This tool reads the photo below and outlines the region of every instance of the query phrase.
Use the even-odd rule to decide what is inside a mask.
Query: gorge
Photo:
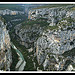
[[[75,5],[63,5],[59,4],[57,5],[45,5],[36,7],[28,10],[26,16],[28,16],[28,19],[26,19],[24,18],[25,14],[24,14],[13,16],[3,16],[7,22],[7,26],[4,24],[6,24],[4,20],[3,20],[4,22],[3,23],[1,19],[0,22],[0,53],[1,51],[0,56],[1,59],[0,63],[1,67],[0,69],[5,67],[6,66],[5,70],[16,71],[75,71]],[[14,22],[16,22],[16,18],[14,18],[15,17],[18,17],[19,15],[19,20],[21,17],[21,21],[17,20],[17,23]],[[11,18],[13,17],[11,20],[6,20],[10,17]],[[23,16],[23,20],[22,18]],[[7,65],[8,64],[10,65]]]

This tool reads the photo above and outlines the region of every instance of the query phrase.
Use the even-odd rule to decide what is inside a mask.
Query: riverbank
[[[18,57],[19,60],[15,67],[15,69],[19,71],[23,71],[26,64],[26,60],[25,62],[24,58],[22,54],[16,47],[12,42],[11,45],[14,49],[15,49],[17,54],[18,54],[19,58]]]
[[[18,56],[15,50],[11,47],[12,57],[12,65],[11,63],[10,71],[16,71],[15,68],[16,65],[19,60],[18,61]],[[14,61],[15,59],[15,63]]]

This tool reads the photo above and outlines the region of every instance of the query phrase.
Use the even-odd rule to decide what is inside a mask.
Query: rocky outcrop
[[[30,48],[33,47],[34,42],[36,41],[38,37],[42,34],[43,30],[42,28],[41,30],[41,27],[39,25],[35,24],[32,26],[27,26],[29,25],[23,26],[21,29],[22,24],[20,24],[15,27],[15,31],[16,35],[20,38],[19,40],[20,44],[24,45],[26,48]]]
[[[58,54],[62,54],[66,51],[73,49],[75,46],[75,30],[73,28],[75,27],[71,28],[71,30],[66,31],[68,30],[53,32],[55,31],[51,32],[47,32],[43,34],[45,35],[41,35],[43,36],[39,38],[38,39],[36,42],[36,52],[38,60],[39,61],[41,59],[43,60],[39,62],[42,62],[45,58],[45,56],[49,53]],[[42,58],[43,58],[44,59],[42,59]]]
[[[3,21],[3,20],[0,19],[0,69],[5,70],[10,70],[10,66],[12,62],[12,58],[11,49],[11,45],[10,47],[11,43],[10,45],[10,39],[9,34],[6,28],[6,26]]]
[[[60,60],[58,58],[60,58],[59,54],[60,55],[63,57],[62,54],[67,51],[72,50],[74,47],[75,49],[75,21],[72,21],[75,19],[74,15],[75,16],[74,12],[75,14],[75,12],[73,9],[72,11],[70,10],[69,12],[68,8],[73,8],[71,7],[67,6],[69,7],[62,8],[64,7],[54,8],[48,8],[38,9],[32,10],[29,12],[29,16],[28,18],[33,20],[37,20],[35,19],[42,17],[42,18],[46,18],[48,19],[47,22],[51,24],[48,25],[50,26],[48,30],[47,28],[47,31],[44,31],[41,37],[40,36],[34,44],[36,48],[37,62],[38,60],[39,65],[42,64],[43,64],[45,70],[49,65],[55,64],[53,65],[54,67],[55,65],[54,70],[57,70],[59,66],[59,70],[62,70],[64,66],[65,63],[62,62],[66,59],[65,58],[61,58],[64,59],[64,60],[60,62],[56,60]],[[57,27],[51,29],[51,27],[52,27],[55,26]],[[58,57],[57,59],[56,56],[57,54],[58,56]],[[52,55],[52,60],[50,59],[51,57]],[[51,63],[52,61],[52,64],[50,64]]]

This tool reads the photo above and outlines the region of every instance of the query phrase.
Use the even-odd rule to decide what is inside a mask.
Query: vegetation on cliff
[[[18,56],[15,50],[11,47],[12,55],[12,61],[13,59],[10,69],[12,71],[15,71],[13,70],[17,71],[16,70],[15,67],[18,61]]]
[[[23,11],[24,9],[24,7],[19,4],[0,4],[0,10],[11,9],[9,10],[14,10]]]
[[[72,4],[47,4],[47,5],[36,7],[38,8],[33,8],[34,11],[34,9],[38,9],[49,8],[60,7],[64,7],[70,5],[74,5]]]

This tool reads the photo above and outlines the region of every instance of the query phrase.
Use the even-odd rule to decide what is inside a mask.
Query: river
[[[18,57],[19,60],[17,64],[16,65],[15,69],[19,71],[23,71],[26,64],[26,62],[22,54],[15,46],[11,41],[11,45],[14,50],[15,48],[17,55],[18,53],[19,59]]]

